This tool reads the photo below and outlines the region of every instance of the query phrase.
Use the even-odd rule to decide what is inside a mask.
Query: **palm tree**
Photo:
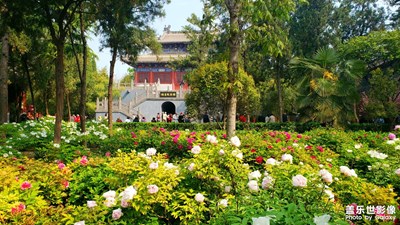
[[[322,48],[315,53],[312,59],[302,58],[293,58],[290,63],[292,68],[297,69],[301,76],[297,83],[298,99],[298,104],[303,120],[307,120],[316,121],[324,123],[332,123],[336,125],[350,120],[357,121],[356,106],[359,100],[358,83],[363,72],[364,66],[362,62],[357,60],[342,60],[339,54],[332,48]]]

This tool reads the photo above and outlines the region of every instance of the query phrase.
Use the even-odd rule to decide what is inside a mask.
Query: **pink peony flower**
[[[58,162],[58,167],[61,171],[64,167],[65,169],[65,164],[61,162],[59,164]]]
[[[331,173],[324,169],[320,170],[319,173],[320,175],[324,181],[325,182],[329,184],[333,182],[332,174]]]
[[[93,208],[97,206],[97,205],[96,201],[87,201],[87,204],[88,208]]]
[[[394,130],[399,130],[400,129],[400,125],[395,125]]]
[[[300,175],[297,175],[292,178],[292,182],[293,186],[298,187],[306,187],[307,185],[307,180],[304,176]]]
[[[396,139],[396,135],[392,133],[389,133],[388,137],[390,141],[391,140],[392,140]]]
[[[129,203],[127,201],[123,200],[121,200],[121,207],[125,208],[129,207]]]
[[[116,192],[111,190],[107,192],[105,192],[102,196],[105,198],[115,198],[116,196]]]
[[[80,161],[81,166],[82,165],[86,165],[88,162],[87,156],[82,156],[82,157]]]
[[[195,165],[196,164],[192,163],[188,166],[188,169],[189,171],[193,171],[195,167]]]
[[[105,157],[111,157],[111,153],[110,152],[106,152],[105,155]]]
[[[21,185],[21,189],[23,190],[30,189],[32,186],[30,182],[26,181],[24,181]]]
[[[105,206],[110,208],[114,206],[115,204],[115,198],[109,197],[110,198],[106,198],[106,201],[105,199],[104,204]]]
[[[159,188],[155,185],[149,185],[147,186],[148,192],[148,193],[153,194],[157,193]]]
[[[203,197],[205,196],[200,193],[197,193],[195,196],[195,200],[200,203],[204,202],[205,197]]]
[[[113,210],[112,214],[112,218],[115,220],[118,220],[123,214],[121,210],[121,208],[117,208],[119,209]]]

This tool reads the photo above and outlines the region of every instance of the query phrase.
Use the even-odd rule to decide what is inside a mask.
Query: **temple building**
[[[123,122],[127,118],[139,117],[140,119],[144,118],[148,121],[157,116],[157,113],[178,114],[186,111],[186,106],[184,100],[184,96],[189,90],[188,86],[184,81],[185,70],[173,69],[169,64],[171,61],[186,57],[188,55],[187,50],[190,41],[184,33],[171,31],[166,27],[163,34],[157,39],[162,46],[162,52],[156,55],[150,52],[138,56],[136,62],[124,61],[134,68],[134,77],[129,85],[120,85],[125,87],[118,99],[114,99],[113,104],[113,120],[121,119]],[[97,100],[96,114],[96,118],[103,117],[107,114],[107,98],[101,100]]]

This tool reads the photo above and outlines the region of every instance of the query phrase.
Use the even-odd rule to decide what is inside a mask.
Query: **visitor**
[[[210,121],[208,114],[204,114],[203,117],[203,123],[209,123]]]
[[[160,113],[157,113],[157,117],[156,115],[157,120],[155,121],[160,122],[161,118]]]
[[[116,122],[120,122],[119,123],[123,121],[118,117],[116,121]]]
[[[139,122],[139,118],[140,117],[136,116],[135,117],[133,120],[133,122]]]
[[[180,112],[179,116],[178,117],[178,121],[179,123],[183,123],[184,121],[184,116],[183,112]]]
[[[157,122],[155,117],[153,117],[151,121],[152,122]]]
[[[173,114],[172,119],[173,122],[176,123],[178,122],[178,116],[175,112],[175,114]]]
[[[276,122],[276,118],[272,113],[269,118],[269,122],[272,123]]]
[[[127,117],[125,121],[126,122],[131,122],[131,118],[129,117]]]
[[[141,122],[146,122],[146,118],[144,117],[142,117]]]

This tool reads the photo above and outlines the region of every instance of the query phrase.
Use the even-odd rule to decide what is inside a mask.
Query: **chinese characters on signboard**
[[[160,92],[160,97],[177,97],[177,93],[175,92]]]

